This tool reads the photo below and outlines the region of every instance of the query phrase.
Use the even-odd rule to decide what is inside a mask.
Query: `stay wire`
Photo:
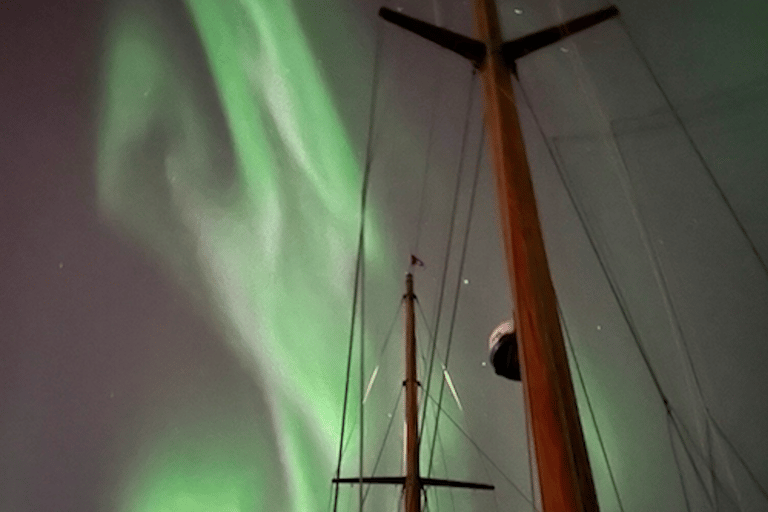
[[[650,235],[632,188],[631,177],[629,173],[629,167],[620,144],[616,141],[614,135],[613,145],[625,171],[625,175],[618,174],[637,224],[639,234],[652,265],[653,273],[660,291],[663,303],[672,332],[671,334],[683,356],[687,365],[685,378],[693,380],[691,393],[695,395],[701,403],[702,409],[706,408],[707,404],[696,368],[693,361],[677,310],[670,292],[668,280],[663,270],[658,252],[650,240]],[[644,58],[639,49],[635,44],[635,50],[645,64],[653,78],[653,74],[648,62]],[[600,108],[601,113],[604,119],[611,127],[611,132],[613,136],[613,124]],[[687,133],[686,129],[681,119],[677,117],[678,124]],[[660,83],[656,80],[656,84],[661,94],[665,95]],[[620,17],[620,23],[630,39],[629,34]],[[665,96],[670,110],[674,110],[669,99]],[[688,138],[692,147],[696,149],[693,139]],[[529,107],[533,110],[529,102]]]
[[[707,457],[712,463],[710,466],[710,477],[712,488],[712,499],[710,499],[710,503],[714,502],[713,507],[716,512],[719,508],[719,501],[716,483],[716,474],[714,466],[712,435],[712,429],[711,422],[707,421],[706,426],[706,445],[708,449]],[[706,486],[702,487],[706,490]],[[696,471],[698,477],[698,470],[697,472]]]
[[[658,377],[650,362],[650,359],[641,341],[637,327],[631,314],[625,297],[618,287],[615,277],[605,261],[587,221],[584,213],[576,200],[569,181],[566,177],[556,156],[549,139],[544,132],[543,127],[530,101],[525,88],[518,79],[518,84],[523,98],[531,113],[534,121],[544,142],[550,157],[572,205],[583,228],[591,248],[603,273],[606,277],[610,290],[616,301],[626,326],[635,345],[660,399],[666,408],[672,408],[662,387]]]
[[[400,301],[399,305],[394,317],[389,326],[386,337],[383,339],[385,340],[379,352],[379,359],[381,359],[386,349],[391,338],[401,310],[404,302],[404,296]]]
[[[344,432],[346,424],[346,413],[348,405],[352,360],[353,345],[358,301],[358,292],[360,285],[364,255],[365,214],[367,203],[367,195],[372,159],[372,139],[379,81],[380,56],[383,44],[380,29],[378,32],[373,69],[371,98],[370,99],[368,133],[365,164],[361,189],[360,222],[358,240],[358,248],[356,258],[349,341],[345,387],[342,410],[342,420],[336,474],[336,478],[339,479],[344,443]],[[333,503],[333,512],[338,510],[339,483],[335,487]],[[361,349],[361,361],[363,360]],[[361,348],[363,343],[361,338]]]
[[[521,83],[518,79],[520,89],[531,112],[549,153],[573,205],[603,272],[608,279],[609,286],[619,305],[620,309],[659,396],[670,413],[670,417],[682,441],[682,435],[679,429],[682,424],[671,415],[672,408],[651,366],[648,356],[639,339],[639,335],[629,313],[625,300],[615,284],[615,280],[601,256],[591,232],[567,182],[549,141]],[[645,67],[691,146],[709,178],[751,249],[753,254],[764,271],[768,276],[768,266],[762,257],[727,197],[699,148],[652,68],[649,62],[631,35],[631,31],[622,19],[618,17],[618,21]],[[699,396],[703,403],[707,418],[715,427],[720,435],[763,496],[768,500],[768,492],[758,480],[743,457],[717,423],[703,399],[703,395],[687,344],[683,343],[688,363],[693,372]],[[705,462],[714,475],[712,461],[697,450],[698,454]],[[685,442],[682,442],[690,459],[691,455]],[[691,458],[694,469],[696,467]]]
[[[383,455],[384,449],[394,421],[396,410],[400,404],[400,399],[402,395],[402,386],[401,386],[393,407],[391,412],[390,412],[388,424],[378,453],[371,473],[371,477],[375,476],[379,464]],[[367,484],[363,498],[363,502],[366,500],[372,484]]]
[[[532,438],[532,429],[530,416],[526,409],[526,414],[524,414],[526,429],[526,438],[528,457],[528,466],[530,485],[531,498],[535,500],[536,495],[535,486],[534,462],[535,452],[535,445]]]
[[[667,427],[671,450],[678,470],[678,474],[687,511],[691,512],[691,508],[680,461],[677,454],[671,428],[671,416],[668,411],[666,418],[667,420]]]
[[[723,481],[719,478],[713,468],[709,463],[710,460],[708,456],[701,452],[700,447],[693,439],[690,433],[680,419],[676,417],[676,413],[674,409],[669,407],[667,412],[673,426],[682,445],[687,457],[702,488],[706,490],[706,485],[703,477],[699,471],[694,458],[695,454],[711,472],[711,476],[714,482],[720,486],[727,497],[735,502],[739,501],[735,497],[726,492],[727,487]],[[765,496],[764,490],[752,473],[750,475],[753,481],[761,492]],[[749,474],[750,469],[741,458],[740,463]],[[739,458],[740,454],[732,448],[734,455]],[[707,494],[708,501],[713,505],[713,499]],[[713,418],[711,424],[717,428],[719,428]],[[693,453],[689,447],[689,443],[693,448]],[[727,444],[730,441],[726,438],[724,438]]]
[[[351,426],[349,431],[349,435],[346,440],[344,445],[342,457],[346,454],[348,449],[351,444],[353,439],[352,434],[354,434],[358,425],[356,420],[354,421]]]
[[[426,377],[426,382],[425,395],[428,395],[431,385],[432,375],[441,313],[444,296],[447,273],[451,250],[460,189],[461,177],[464,166],[464,155],[469,128],[473,94],[476,82],[476,73],[473,69],[468,93],[467,106],[463,130],[460,154],[453,199],[452,209],[449,226],[439,293],[432,343],[429,366]],[[426,415],[426,408],[424,408],[419,435],[419,445],[424,432],[424,422]]]
[[[676,122],[683,132],[689,144],[694,151],[705,172],[736,224],[764,272],[768,277],[768,266],[760,254],[749,234],[728,198],[691,134],[651,66],[649,62],[632,36],[627,24],[620,18],[618,18],[619,23],[638,56],[642,61],[652,80],[665,101]],[[710,423],[715,424],[715,420],[705,399],[699,377],[695,367],[690,349],[681,331],[680,324],[676,313],[672,307],[675,322],[680,333],[680,341],[695,384],[696,389],[703,406],[708,432]],[[720,435],[729,447],[762,495],[768,500],[768,492],[757,479],[749,466],[730,440],[718,426],[716,426]],[[707,465],[713,475],[715,471],[711,457],[708,457]],[[669,295],[666,280],[662,275],[662,283],[665,295]],[[654,252],[654,265],[660,266]],[[623,161],[624,156],[620,155]]]
[[[615,297],[624,321],[628,328],[635,344],[636,345],[659,396],[666,402],[666,397],[655,371],[652,369],[648,355],[640,341],[638,329],[628,307],[627,302],[617,285],[615,277],[605,261],[592,231],[589,226],[584,213],[575,197],[569,182],[564,173],[547,136],[522,83],[518,79],[518,84],[522,96],[532,115],[533,119],[544,142],[550,157],[572,205],[583,228],[592,250],[604,275],[606,276],[611,293]]]
[[[706,410],[712,424],[719,435],[726,443],[732,452],[736,457],[751,479],[765,499],[768,501],[768,492],[764,486],[760,483],[752,470],[747,464],[745,460],[725,433],[720,425],[715,420],[709,410]]]
[[[707,405],[700,379],[689,348],[676,307],[673,301],[668,280],[664,272],[658,252],[651,242],[648,229],[645,227],[640,209],[636,208],[636,216],[645,248],[649,256],[657,283],[660,292],[670,325],[673,331],[672,336],[687,365],[685,377],[693,380],[693,389],[689,391],[701,402],[701,407],[705,410]],[[616,150],[624,169],[628,169],[627,160],[620,146],[616,143]]]
[[[487,466],[487,462],[481,456],[479,459],[483,468],[483,470],[488,481],[492,481],[493,480]],[[496,512],[499,512],[499,507],[497,491],[496,491],[495,486],[492,491],[494,499],[494,508]],[[531,495],[533,496],[533,492]]]
[[[420,302],[416,297],[415,301],[417,308],[424,326],[427,332],[428,339],[432,340],[432,330],[429,325],[429,323],[424,312]],[[429,365],[426,357],[423,353],[420,347],[420,353],[422,357],[422,361],[425,368]],[[424,400],[421,406],[422,410],[421,410],[420,414],[424,414],[424,410],[426,407],[426,400]],[[436,356],[442,357],[439,351],[440,350],[436,350]],[[426,391],[422,389],[422,394]],[[426,418],[426,415],[423,417]]]
[[[615,493],[620,511],[624,512],[624,508],[618,488],[614,473],[610,463],[605,445],[596,417],[582,371],[566,324],[565,319],[558,305],[558,311],[562,328],[563,334],[571,353],[578,380],[584,393],[585,400],[591,418],[594,425],[600,449],[606,464],[613,489]]]
[[[715,505],[716,497],[712,498],[707,491],[707,486],[693,456],[698,454],[705,465],[711,458],[701,453],[692,453],[687,444],[680,427],[673,413],[671,409],[667,412],[668,420],[676,432],[686,456],[694,472],[694,474],[701,488],[705,491],[705,495],[709,503],[717,511],[717,506]],[[719,480],[713,467],[709,467],[713,485],[714,492],[714,486]]]
[[[663,271],[659,257],[654,247],[650,242],[650,236],[642,218],[642,215],[633,197],[627,163],[620,145],[614,141],[615,149],[627,173],[622,182],[635,218],[641,238],[651,261],[654,274],[663,299],[664,306],[670,323],[673,330],[672,334],[687,363],[687,378],[692,378],[694,391],[700,401],[703,409],[707,406],[696,368],[693,362],[677,311],[671,296],[667,279]],[[674,112],[672,105],[661,86],[654,76],[649,64],[632,40],[624,22],[619,17],[619,21],[638,54],[645,64],[648,71],[654,79],[658,88],[667,101],[670,110]],[[679,117],[676,117],[678,123],[687,135],[687,130]],[[568,31],[561,29],[560,31],[563,36],[571,35]],[[695,144],[689,135],[689,141],[692,147],[696,150]],[[527,102],[532,113],[534,112],[531,102]],[[606,115],[600,110],[607,123],[610,123]],[[519,86],[523,89],[522,84],[518,79]],[[544,137],[548,147],[548,139]],[[544,136],[543,128],[541,130],[542,136]],[[706,166],[702,157],[701,162]],[[557,160],[552,159],[557,165]]]
[[[412,254],[418,256],[419,245],[421,233],[424,209],[426,191],[430,167],[430,161],[436,122],[439,94],[432,95],[432,109],[430,119],[430,125],[428,134],[424,168],[423,173],[416,227],[417,225],[417,230],[415,240],[413,247]],[[434,76],[434,83],[433,90],[439,88],[442,83],[441,76],[442,72],[441,68]]]
[[[417,297],[415,301],[416,302],[419,312],[423,321],[429,337],[431,340],[432,336],[432,331],[430,328],[428,321],[421,305],[421,304]]]
[[[360,394],[359,413],[359,421],[360,425],[359,434],[359,467],[358,471],[359,477],[358,487],[359,503],[359,510],[362,512],[364,503],[363,492],[364,446],[364,400],[365,378],[365,270],[365,255],[364,235],[364,230],[361,230],[360,244],[362,248],[361,252],[362,256],[360,264],[360,354],[359,377]],[[365,219],[362,215],[361,223],[365,224]]]
[[[459,264],[454,299],[449,327],[448,337],[443,368],[447,369],[448,365],[459,301],[464,267],[466,259],[469,238],[474,211],[474,207],[480,167],[483,151],[484,127],[480,133],[480,138],[475,165],[475,171],[470,196],[468,208],[467,218]],[[431,447],[427,475],[429,476],[431,471],[434,453],[435,444],[434,435]],[[439,395],[439,405],[441,405],[444,394],[445,384],[445,379],[442,378]],[[440,406],[435,419],[434,431],[437,433],[440,415],[439,416]],[[464,149],[462,146],[462,156]]]
[[[416,297],[415,302],[422,321],[422,324],[427,332],[428,339],[432,340],[432,330],[427,319],[420,302]],[[426,423],[426,412],[427,402],[425,398],[420,403],[421,410],[418,414],[423,415],[423,423],[422,421],[423,428],[426,428],[425,421]],[[426,357],[420,346],[419,348],[419,352],[421,356],[423,365],[425,368],[429,365]],[[426,391],[420,387],[421,395],[423,399]],[[442,357],[438,349],[436,351],[436,356]]]
[[[460,425],[457,421],[453,419],[449,413],[443,410],[435,399],[431,396],[427,399],[431,400],[441,414],[446,417],[463,436],[467,439],[483,458],[485,458],[491,465],[510,485],[526,502],[530,504],[534,511],[539,512],[535,505],[534,501],[525,494],[521,489],[496,463]]]
[[[768,277],[768,266],[759,251],[716,177],[714,173],[676,108],[661,83],[660,79],[654,72],[649,60],[641,50],[639,45],[633,37],[630,29],[623,19],[618,18],[621,27],[667,105],[676,122],[680,127],[686,139],[695,153],[704,170],[707,177],[717,192],[764,272]],[[768,500],[768,492],[757,479],[751,469],[731,441],[717,424],[707,404],[704,400],[702,391],[689,347],[683,338],[682,345],[694,378],[700,398],[703,404],[707,421],[707,431],[711,430],[709,424],[713,424],[763,496]],[[714,469],[711,457],[708,457],[708,466],[714,478]],[[712,439],[708,438],[710,444]]]
[[[439,432],[436,432],[436,436],[438,442],[446,478],[449,477],[447,461],[445,454],[445,451],[443,443],[442,438]],[[454,489],[449,487],[449,495],[451,500],[452,508],[453,512],[456,512],[456,506],[455,502]]]
[[[738,215],[701,151],[692,136],[670,98],[662,86],[660,80],[652,68],[649,61],[633,37],[629,28],[620,16],[617,19],[632,46],[644,65],[676,121],[682,129],[685,136],[705,171],[707,176],[717,191],[720,197],[749,246],[753,254],[768,277],[768,266]]]

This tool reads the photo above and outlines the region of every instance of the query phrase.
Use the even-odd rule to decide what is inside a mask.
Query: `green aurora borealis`
[[[311,51],[289,2],[250,1],[244,2],[188,1],[187,7],[204,52],[231,142],[231,162],[219,157],[221,143],[210,126],[210,117],[165,30],[162,17],[149,5],[118,8],[108,33],[98,171],[98,193],[102,211],[154,254],[185,283],[198,273],[233,349],[263,386],[277,443],[278,467],[264,467],[276,458],[264,445],[252,459],[245,456],[249,441],[207,442],[207,425],[192,425],[189,435],[157,436],[129,479],[121,504],[125,512],[281,509],[261,500],[278,486],[288,486],[286,510],[318,510],[325,506],[338,437],[351,283],[357,237],[361,164],[357,162]],[[370,273],[384,261],[385,253],[378,246],[373,228],[367,238]],[[320,331],[324,339],[340,340],[334,349],[317,339]],[[158,199],[152,186],[163,192]]]
[[[103,33],[96,182],[100,215],[187,293],[196,310],[247,375],[252,387],[234,394],[214,377],[196,380],[179,403],[142,393],[137,413],[119,430],[115,504],[103,508],[120,512],[325,510],[337,453],[359,214],[363,135],[373,55],[372,26],[364,26],[379,6],[365,1],[359,21],[343,10],[354,2],[301,3],[246,0],[235,2],[137,0],[113,5]],[[765,482],[765,387],[767,282],[721,201],[726,195],[754,221],[748,231],[763,233],[765,152],[756,135],[765,132],[766,88],[763,53],[738,61],[765,38],[761,27],[741,31],[760,16],[744,1],[729,26],[715,1],[699,4],[623,1],[628,29],[614,23],[522,60],[517,87],[528,90],[521,113],[555,287],[597,419],[581,414],[602,510],[682,510],[690,498],[694,509],[708,510],[706,502],[766,503],[742,469],[751,466]],[[382,135],[367,221],[366,309],[383,325],[401,292],[395,261],[411,250],[427,263],[416,285],[427,312],[438,311],[436,296],[453,173],[458,163],[464,99],[471,79],[469,66],[411,39],[384,33]],[[493,475],[497,496],[456,495],[456,509],[488,510],[494,501],[526,511],[532,494],[521,389],[498,381],[486,365],[487,333],[510,313],[498,241],[492,183],[487,172],[481,180],[461,303],[451,373],[467,413],[457,418],[509,476]],[[501,3],[509,33],[530,33],[588,9],[582,2],[538,2]],[[445,478],[490,481],[485,464],[448,425],[441,441],[454,458],[442,464]],[[370,470],[392,400],[374,392],[366,405],[366,472]],[[691,367],[697,367],[709,409],[750,464],[740,464],[723,439],[710,442],[701,401],[692,400]],[[695,439],[674,433],[646,365],[654,369],[683,424]],[[351,408],[343,476],[357,475],[358,407]],[[434,154],[427,160],[441,171],[421,180],[432,105],[438,104]],[[365,380],[376,365],[379,326],[369,319]],[[470,34],[465,4],[445,2],[448,23]],[[398,371],[382,366],[375,389],[398,392]],[[431,199],[416,229],[417,191],[407,198],[402,190],[423,185]],[[398,424],[390,437],[391,458],[378,475],[398,472]],[[397,493],[372,497],[370,510],[391,508]],[[426,19],[435,5],[411,2],[403,10]],[[702,164],[734,188],[718,195]],[[615,491],[594,429],[599,428],[616,481]],[[700,27],[721,26],[723,41],[700,37]],[[679,342],[685,334],[695,355],[690,365]],[[421,246],[406,248],[407,239],[423,226]],[[337,30],[346,14],[358,34]],[[358,367],[354,360],[352,402],[358,398]],[[345,505],[356,502],[356,492],[344,488]],[[699,448],[706,455],[693,460],[686,450]],[[355,73],[324,76],[349,65]],[[581,408],[586,393],[576,385]],[[650,362],[638,351],[641,340]],[[686,143],[681,126],[693,135]]]
[[[371,86],[378,76],[366,236],[364,371],[355,345],[342,477],[358,475],[360,431],[364,433],[363,473],[384,476],[402,472],[401,328],[395,313],[411,253],[426,264],[414,270],[419,348],[435,333],[441,363],[453,333],[448,369],[463,411],[446,388],[441,419],[432,476],[494,484],[495,493],[426,490],[430,510],[535,510],[535,463],[529,456],[522,386],[500,380],[488,364],[488,334],[509,315],[511,303],[499,236],[493,175],[483,154],[465,266],[459,264],[482,123],[482,106],[471,64],[376,18],[381,4],[469,36],[472,32],[470,1],[360,0],[149,0],[64,2],[27,0],[2,3],[2,158],[0,405],[0,511],[227,512],[327,510],[338,450]],[[768,503],[768,343],[768,144],[768,46],[765,42],[766,3],[755,2],[621,0],[621,18],[521,59],[514,85],[551,270],[568,339],[591,464],[602,512],[765,510]],[[506,38],[525,36],[600,6],[578,0],[517,0],[498,3]],[[373,488],[364,506],[368,512],[397,510],[398,488]],[[341,486],[339,510],[357,510],[357,486]],[[429,462],[435,415],[427,411],[422,470]],[[361,429],[357,401],[377,368]],[[459,194],[454,236],[448,243],[454,188]],[[380,466],[373,468],[389,420],[393,421]],[[430,394],[445,381],[436,363]],[[468,151],[461,150],[465,124]]]

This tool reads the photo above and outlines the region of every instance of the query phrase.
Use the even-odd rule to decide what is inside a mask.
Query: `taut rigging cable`
[[[621,512],[625,512],[618,488],[613,470],[610,463],[601,432],[598,426],[596,417],[581,369],[573,345],[572,340],[569,334],[565,320],[561,310],[558,305],[558,311],[562,327],[563,334],[572,356],[577,377],[583,390],[588,410],[594,425],[601,451],[607,467],[612,486],[614,490]]]
[[[692,458],[681,432],[680,428],[686,429],[674,415],[674,410],[661,386],[658,378],[650,363],[649,357],[640,339],[639,333],[626,301],[616,282],[616,278],[610,270],[597,246],[597,242],[575,197],[570,185],[552,148],[550,140],[545,133],[543,127],[522,83],[518,79],[518,84],[524,100],[529,109],[552,162],[572,204],[594,254],[603,273],[606,277],[610,289],[615,299],[627,327],[659,396],[667,410],[667,415],[678,433],[694,470],[696,465]],[[694,378],[707,421],[712,423],[755,485],[763,496],[768,500],[768,493],[756,477],[734,445],[716,423],[703,398],[695,371]],[[695,450],[712,472],[716,482],[721,482],[714,474],[711,458],[707,457],[698,450],[698,446],[693,443]],[[691,357],[686,343],[683,341],[682,347],[689,364],[692,368]],[[647,62],[641,54],[644,64],[648,67]],[[657,87],[663,92],[657,80]],[[680,466],[678,461],[678,471],[680,471]],[[690,440],[690,433],[686,433]]]
[[[705,171],[707,176],[717,191],[724,204],[733,218],[738,228],[744,237],[757,261],[762,268],[764,273],[768,276],[768,266],[756,246],[717,179],[716,179],[712,170],[679,114],[668,95],[662,86],[660,81],[656,74],[654,73],[649,61],[641,51],[639,46],[632,36],[627,24],[618,16],[618,21],[637,54],[643,62],[652,80],[655,84],[666,103],[670,111],[679,125]]]
[[[428,133],[427,144],[423,174],[420,194],[419,207],[416,224],[417,230],[413,247],[411,254],[415,255],[419,255],[419,247],[424,209],[425,197],[430,167],[430,160],[436,121],[437,106],[439,98],[439,94],[434,94],[433,98],[430,124]],[[439,89],[442,82],[441,72],[439,72],[434,75],[435,86],[431,89]]]
[[[433,335],[429,366],[426,376],[425,396],[429,394],[438,334],[448,266],[450,256],[459,195],[464,156],[466,147],[466,141],[468,132],[474,87],[476,80],[476,74],[473,69],[471,83],[469,89],[462,139],[459,162],[454,192],[452,209],[449,226],[442,274],[440,282],[440,289],[436,309],[436,316]],[[423,437],[424,425],[426,417],[426,407],[423,411],[419,435],[419,440]]]
[[[480,141],[475,165],[475,169],[470,198],[462,248],[457,276],[456,288],[449,327],[448,338],[444,362],[443,364],[444,368],[448,367],[450,353],[461,287],[470,231],[474,210],[474,206],[478,181],[482,152],[484,133],[484,128],[480,135]],[[445,383],[445,379],[442,379],[441,384],[438,401],[438,413],[435,419],[434,434],[430,453],[427,476],[431,475],[432,463],[435,446],[435,438],[439,424],[439,412],[441,409],[442,399],[444,395]],[[434,359],[434,351],[432,356]]]
[[[364,255],[365,214],[367,203],[367,195],[372,159],[372,139],[379,78],[380,53],[382,45],[381,30],[377,30],[377,39],[372,76],[372,84],[369,112],[369,118],[365,165],[363,175],[361,190],[360,222],[354,280],[349,342],[344,396],[342,410],[342,420],[339,445],[339,453],[337,461],[336,478],[340,478],[340,473],[344,441],[344,433],[346,422],[346,414],[348,403],[354,334],[355,329],[358,299]],[[333,502],[333,511],[337,511],[338,504],[339,484],[336,483]],[[362,348],[363,342],[361,337],[361,375],[363,366]],[[363,426],[361,422],[361,453],[362,447]],[[362,485],[360,485],[360,501],[362,506]],[[361,421],[362,419],[362,406],[361,408]]]

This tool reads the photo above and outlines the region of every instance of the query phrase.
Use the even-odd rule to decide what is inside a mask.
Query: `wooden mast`
[[[405,313],[405,378],[403,382],[405,389],[405,420],[406,432],[405,455],[405,474],[401,476],[363,477],[342,478],[338,477],[331,479],[334,484],[372,484],[403,485],[404,512],[421,512],[421,490],[425,487],[447,487],[486,490],[493,490],[494,486],[486,484],[445,479],[440,479],[420,476],[419,461],[418,395],[415,325],[413,281],[412,273],[406,275],[406,291],[404,298],[406,304]],[[333,509],[336,510],[336,502]]]
[[[558,316],[557,305],[544,247],[524,144],[515,106],[509,70],[502,56],[502,40],[494,0],[474,0],[476,35],[487,47],[486,57],[480,66],[484,95],[486,128],[495,174],[506,260],[515,307],[514,314],[519,343],[527,410],[534,440],[543,511],[586,512],[599,510],[579,417]]]
[[[406,277],[405,316],[405,409],[406,438],[404,498],[404,512],[420,512],[420,505],[421,480],[419,473],[419,442],[417,388],[415,325],[413,282],[412,274],[408,273]]]
[[[510,72],[515,70],[515,60],[556,42],[571,34],[584,30],[618,15],[618,10],[612,6],[510,42],[502,42],[494,0],[474,0],[475,24],[479,41],[383,7],[378,14],[383,18],[442,46],[470,60],[481,73],[484,93],[486,130],[493,159],[507,267],[514,301],[527,413],[534,440],[543,512],[598,512],[598,504],[577,407],[558,315],[557,304],[547,261],[525,149],[514,100]],[[434,486],[492,489],[490,485],[420,477],[418,451],[417,396],[412,275],[408,273],[406,281],[406,430],[406,475],[397,477],[333,478],[334,483],[375,483],[404,485],[405,512],[419,512],[421,487]]]

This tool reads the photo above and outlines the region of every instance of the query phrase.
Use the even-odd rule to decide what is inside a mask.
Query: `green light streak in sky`
[[[98,161],[98,195],[102,211],[173,269],[180,280],[202,288],[216,305],[229,340],[264,388],[282,467],[271,470],[284,476],[292,510],[319,510],[324,507],[337,444],[344,365],[345,344],[357,228],[360,169],[290,2],[265,1],[217,2],[188,0],[187,6],[200,40],[229,133],[234,169],[221,169],[222,140],[209,121],[211,114],[200,102],[200,88],[186,73],[191,66],[173,45],[161,15],[148,3],[119,8],[108,34],[105,58],[105,79]],[[138,476],[125,506],[128,511],[259,510],[256,497],[265,493],[266,479],[258,485],[245,474],[237,444],[208,446],[202,438],[190,436],[187,443],[204,453],[203,476],[187,464],[149,463],[146,476]],[[368,242],[370,273],[385,263],[374,231]],[[183,447],[158,441],[149,460],[177,457]]]
[[[134,481],[126,486],[133,490],[133,495],[127,497],[126,509],[138,512],[236,512],[250,510],[267,510],[280,499],[275,496],[274,487],[271,496],[269,484],[279,485],[279,472],[272,472],[267,468],[253,464],[255,443],[236,432],[227,432],[227,436],[213,436],[201,430],[216,430],[216,425],[203,425],[179,434],[162,436],[146,450],[149,454],[145,459],[137,461]],[[219,433],[222,426],[218,425]]]

